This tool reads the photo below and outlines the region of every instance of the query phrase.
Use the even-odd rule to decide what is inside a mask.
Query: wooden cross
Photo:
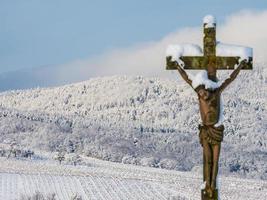
[[[197,70],[205,69],[208,73],[209,79],[216,81],[217,79],[216,74],[216,70],[219,69],[219,70],[226,69],[226,70],[230,69],[234,69],[235,65],[240,63],[239,62],[239,58],[241,58],[237,56],[235,57],[228,57],[216,56],[216,23],[213,24],[213,26],[209,26],[208,27],[206,23],[203,24],[204,28],[204,35],[203,44],[204,48],[203,49],[204,55],[202,56],[183,56],[179,58],[184,62],[184,69]],[[241,69],[252,69],[252,57],[249,57],[249,59],[244,65]],[[166,69],[169,70],[176,70],[177,68],[173,66],[169,66],[167,65]]]

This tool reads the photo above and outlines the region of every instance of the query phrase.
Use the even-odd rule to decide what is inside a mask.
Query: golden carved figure
[[[167,57],[167,66],[176,66],[178,71],[182,77],[194,90],[198,96],[200,112],[202,123],[199,127],[199,136],[200,142],[203,148],[203,176],[206,183],[205,192],[209,197],[213,197],[214,193],[216,189],[216,183],[218,171],[218,164],[220,152],[221,144],[223,140],[223,136],[224,126],[222,125],[216,126],[219,120],[220,112],[220,97],[222,92],[237,76],[241,69],[246,63],[245,61],[241,62],[237,68],[231,73],[230,77],[223,82],[218,88],[213,89],[209,89],[205,88],[205,85],[200,85],[195,88],[192,86],[192,82],[183,68],[175,61],[171,61],[171,57]]]

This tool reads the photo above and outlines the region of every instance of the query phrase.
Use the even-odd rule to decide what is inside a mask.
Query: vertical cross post
[[[217,81],[216,72],[216,23],[209,24],[204,22],[203,27],[204,33],[203,44],[204,62],[205,63],[207,68],[205,69],[207,70],[209,79],[214,80],[212,81]]]

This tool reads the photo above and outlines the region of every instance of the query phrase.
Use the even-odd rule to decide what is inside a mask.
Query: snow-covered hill
[[[71,200],[75,195],[80,197],[84,200],[140,200],[150,200],[154,199],[161,200],[199,200],[202,181],[201,173],[181,172],[170,170],[157,169],[114,163],[91,158],[84,158],[84,165],[77,166],[65,165],[61,165],[49,159],[37,160],[19,160],[0,158],[0,199],[7,200],[15,200],[32,196],[38,192],[45,195],[55,194],[56,200]],[[220,190],[220,200],[232,199],[239,200],[265,200],[267,197],[267,181],[220,177],[218,181]]]
[[[113,161],[180,170],[197,170],[202,162],[201,147],[198,141],[198,130],[199,118],[197,96],[189,86],[182,82],[156,78],[114,76],[112,77],[96,78],[88,81],[54,88],[47,88],[5,92],[0,94],[0,141],[7,143],[15,141],[23,147],[54,151],[58,150],[75,151],[87,155]],[[267,179],[267,116],[266,112],[267,88],[267,72],[265,64],[257,65],[253,71],[241,72],[238,78],[224,93],[224,123],[226,127],[220,162],[222,173]]]

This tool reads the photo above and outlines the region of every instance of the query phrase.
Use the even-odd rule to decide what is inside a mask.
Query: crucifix
[[[216,56],[216,47],[217,43],[216,38],[216,24],[215,19],[211,16],[205,16],[203,23],[204,33],[203,44],[203,56],[181,56],[178,58],[182,61],[182,65],[176,60],[172,60],[172,56],[167,55],[166,60],[167,63],[166,70],[177,70],[185,81],[191,86],[198,95],[200,114],[202,122],[199,126],[199,135],[200,143],[203,148],[203,179],[205,183],[205,188],[201,192],[202,200],[218,200],[218,191],[216,183],[218,171],[218,164],[221,146],[221,142],[223,141],[223,136],[224,126],[219,123],[221,111],[220,104],[220,97],[222,92],[237,76],[241,69],[244,70],[252,69],[252,55],[250,55],[245,59],[241,59],[241,55],[231,56]],[[207,81],[214,83],[213,85],[218,85],[213,87],[212,87],[204,82],[197,85],[192,84],[194,80],[190,79],[185,70],[205,70]],[[228,78],[220,84],[218,84],[218,79],[216,76],[216,70],[233,70],[229,78]]]

